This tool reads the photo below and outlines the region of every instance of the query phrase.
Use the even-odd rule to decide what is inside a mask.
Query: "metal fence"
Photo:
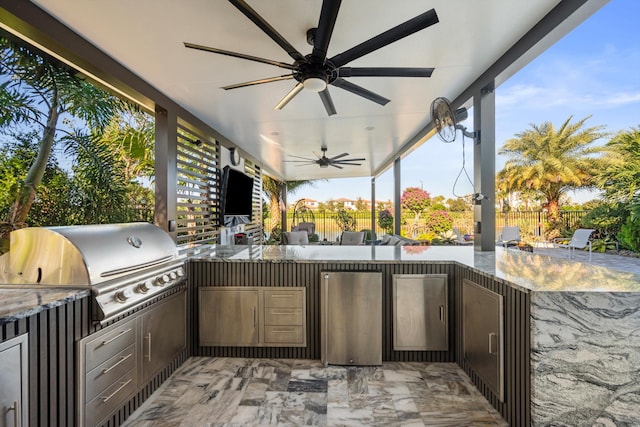
[[[522,238],[536,240],[543,240],[545,234],[546,212],[540,211],[513,211],[508,213],[496,212],[496,235],[505,226],[520,226]],[[320,240],[336,241],[342,232],[336,220],[337,214],[333,212],[314,212],[315,231]],[[463,234],[473,234],[473,212],[468,210],[463,212],[448,212],[452,218],[452,226],[457,228]],[[424,218],[414,222],[413,218],[402,220],[401,232],[404,236],[415,238],[428,231]],[[587,211],[561,211],[560,216],[566,227],[571,229],[576,227]],[[356,230],[371,230],[371,212],[355,211],[350,213],[356,221]],[[268,217],[264,224],[264,230],[268,235],[275,225]],[[289,230],[296,225],[294,222],[293,213],[287,212],[287,222]],[[376,231],[379,236],[385,233],[377,224],[376,217]]]

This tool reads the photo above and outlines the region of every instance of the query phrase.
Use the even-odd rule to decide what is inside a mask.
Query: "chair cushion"
[[[290,232],[283,232],[282,235],[283,236],[282,243],[286,245],[305,245],[309,244],[308,235],[306,231],[294,231]]]

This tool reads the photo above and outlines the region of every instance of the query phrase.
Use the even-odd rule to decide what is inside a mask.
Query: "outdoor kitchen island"
[[[496,247],[496,252],[477,252],[468,247],[365,246],[251,246],[213,247],[193,256],[188,265],[188,275],[194,288],[192,304],[197,307],[198,289],[213,287],[231,287],[305,288],[306,292],[306,345],[289,347],[245,346],[194,346],[193,356],[294,358],[321,359],[321,272],[332,271],[382,272],[382,361],[455,362],[465,370],[479,390],[510,425],[640,425],[640,276],[599,267]],[[399,350],[394,347],[394,275],[446,275],[448,284],[446,318],[448,326],[448,350]],[[473,304],[495,301],[496,294],[501,302],[493,308],[486,307],[486,317],[499,316],[498,329],[481,339],[490,358],[477,358],[473,348],[464,349],[465,341],[472,341],[472,335],[465,336],[464,315],[474,319]],[[209,326],[199,324],[196,318],[192,340],[198,344],[198,330]],[[493,377],[495,369],[486,369],[486,361],[497,363],[498,377]]]

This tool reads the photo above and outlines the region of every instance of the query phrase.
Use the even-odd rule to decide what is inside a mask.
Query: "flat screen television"
[[[253,179],[245,174],[226,165],[223,169],[221,184],[221,222],[228,227],[251,222],[252,218],[253,192]]]

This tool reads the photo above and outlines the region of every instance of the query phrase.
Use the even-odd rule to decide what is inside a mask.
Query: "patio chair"
[[[457,239],[453,242],[457,245],[467,245],[474,244],[474,242],[470,240],[468,241],[464,239],[464,237],[456,227],[453,227],[453,231]]]
[[[308,245],[309,243],[308,235],[307,231],[293,231],[289,232],[282,232],[282,245]]]
[[[366,232],[362,231],[360,232],[344,231],[341,236],[340,243],[342,245],[364,245],[366,237]]]
[[[501,245],[504,247],[516,246],[521,241],[520,230],[519,226],[504,226],[502,231],[498,238],[497,245]]]
[[[315,233],[315,223],[311,222],[301,222],[291,230],[294,231],[306,231],[308,234],[310,236]]]
[[[588,246],[589,254],[589,260],[591,260],[592,250],[592,244],[589,239],[591,235],[595,230],[593,229],[576,229],[571,239],[565,238],[555,238],[552,242],[555,248],[568,248],[570,259],[575,255],[575,249],[586,249]],[[560,243],[565,242],[567,243]]]

